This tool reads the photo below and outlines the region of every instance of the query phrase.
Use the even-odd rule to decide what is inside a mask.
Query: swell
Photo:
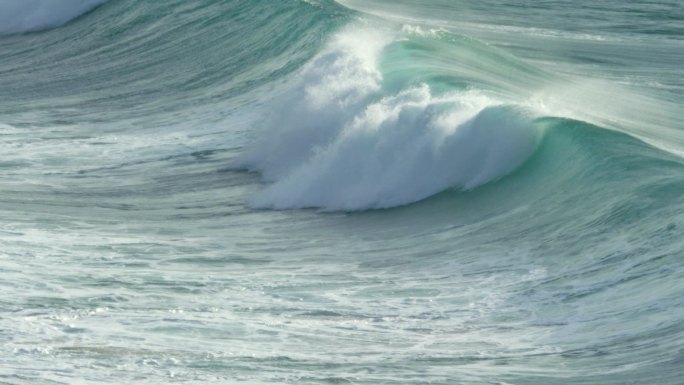
[[[107,3],[93,12],[59,29],[43,33],[0,37],[3,59],[0,63],[0,96],[4,101],[0,107],[4,124],[23,124],[27,121],[42,125],[120,122],[140,119],[166,125],[179,119],[169,117],[174,112],[184,111],[189,121],[206,116],[221,117],[255,99],[255,90],[285,76],[298,68],[315,53],[320,44],[320,39],[344,20],[345,14],[334,4],[313,5],[302,1],[289,1],[274,7],[267,1],[227,1],[205,0],[189,2],[177,0],[146,3],[128,0]],[[27,115],[25,106],[30,102],[38,117]]]
[[[173,214],[179,217],[245,210],[242,192],[253,178],[227,172],[231,161],[242,148],[245,127],[240,116],[247,106],[257,104],[294,71],[314,55],[328,31],[345,22],[346,14],[333,4],[314,5],[301,1],[288,2],[276,7],[269,1],[183,1],[141,2],[134,0],[119,0],[110,2],[60,28],[42,33],[0,36],[0,126],[3,132],[2,151],[7,183],[4,187],[8,210],[16,211],[17,207],[38,212],[88,206],[95,212],[104,209],[111,215],[132,215],[144,211],[160,215],[168,205],[198,208]],[[41,203],[28,209],[27,198]],[[185,194],[194,195],[189,203],[180,198]],[[221,190],[206,200],[209,190]],[[194,194],[198,186],[205,187]]]

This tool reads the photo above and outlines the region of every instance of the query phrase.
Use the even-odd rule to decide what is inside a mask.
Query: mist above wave
[[[9,34],[31,32],[43,30],[60,26],[101,4],[108,0],[2,0],[0,3],[0,34]]]

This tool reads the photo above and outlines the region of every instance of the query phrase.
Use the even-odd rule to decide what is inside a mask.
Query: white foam
[[[38,31],[56,27],[62,25],[108,0],[0,0],[0,34],[8,34]]]
[[[382,95],[382,77],[377,68],[377,60],[384,46],[391,40],[382,34],[350,29],[339,34],[337,39],[305,68],[297,84],[283,97],[275,101],[271,116],[264,121],[262,137],[243,159],[246,166],[261,173],[270,184],[253,197],[252,203],[255,207],[280,209],[314,207],[330,210],[356,210],[391,207],[415,202],[450,188],[470,189],[505,176],[524,162],[535,149],[538,137],[525,110],[503,104],[477,92],[463,92],[436,96],[426,84],[412,87],[395,94]]]

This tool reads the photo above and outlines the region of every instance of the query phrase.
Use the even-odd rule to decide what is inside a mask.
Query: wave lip
[[[100,5],[108,0],[2,0],[0,3],[0,34],[13,34],[39,31],[60,26]]]

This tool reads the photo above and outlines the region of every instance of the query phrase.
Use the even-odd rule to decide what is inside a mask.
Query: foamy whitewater
[[[0,384],[237,384],[680,384],[684,371],[684,158],[684,8],[676,1],[639,2],[595,1],[554,2],[358,0],[214,0],[145,2],[133,0],[0,0],[0,289]]]

